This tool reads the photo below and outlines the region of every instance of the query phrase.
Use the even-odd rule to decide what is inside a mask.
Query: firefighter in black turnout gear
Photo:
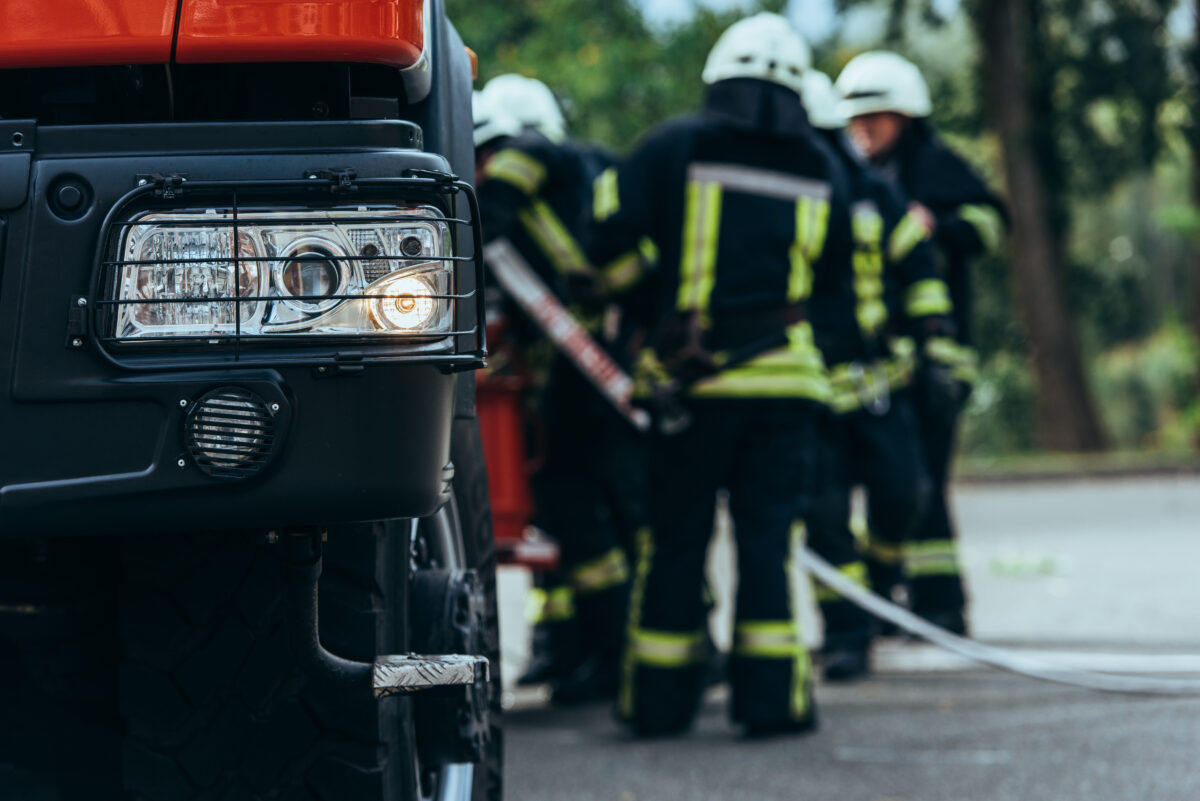
[[[926,339],[948,331],[951,306],[948,288],[938,276],[923,227],[910,214],[896,186],[867,165],[846,139],[836,94],[827,75],[811,69],[805,76],[803,99],[811,121],[847,170],[852,196],[853,257],[816,290],[823,302],[814,305],[812,317],[817,340],[830,370],[834,418],[827,432],[817,499],[806,521],[809,546],[859,584],[888,589],[899,580],[899,556],[920,516],[929,488],[909,386],[920,347]],[[874,624],[869,615],[827,587],[817,586],[816,595],[825,623],[823,670],[828,680],[848,680],[867,673]],[[858,545],[850,528],[851,488],[857,483],[866,486],[868,538]]]
[[[970,167],[937,138],[927,119],[932,110],[928,88],[916,66],[897,55],[884,52],[865,53],[849,62],[836,82],[853,140],[873,165],[895,180],[912,200],[911,213],[932,240],[940,271],[949,287],[954,308],[952,336],[930,336],[923,345],[930,358],[916,383],[916,402],[932,489],[926,511],[903,553],[912,609],[932,622],[957,633],[966,633],[965,596],[946,491],[958,417],[976,373],[976,357],[971,345],[971,263],[982,254],[1001,245],[1006,217],[1002,204]]]
[[[807,125],[799,97],[801,75],[810,62],[806,44],[783,17],[763,13],[734,24],[717,42],[704,68],[707,100],[702,112],[668,122],[651,133],[608,180],[593,249],[593,264],[636,269],[639,240],[647,236],[659,250],[658,267],[643,276],[626,276],[625,287],[648,281],[654,297],[645,321],[652,350],[641,358],[639,372],[660,413],[652,467],[651,525],[639,535],[618,711],[639,736],[677,734],[690,728],[700,699],[706,655],[706,616],[700,592],[718,490],[726,488],[736,532],[740,576],[730,671],[733,720],[750,735],[809,730],[815,725],[810,660],[798,626],[789,552],[813,473],[820,405],[829,399],[828,380],[806,316],[814,277],[849,257],[850,227],[845,175]]]
[[[534,625],[533,661],[523,682],[552,682],[554,700],[566,703],[615,694],[628,591],[629,566],[617,529],[638,526],[619,518],[628,504],[613,504],[605,492],[612,484],[606,441],[616,427],[625,425],[565,355],[551,356],[545,385],[536,398],[545,444],[541,467],[532,478],[537,524],[560,542],[562,575],[552,575],[531,594],[531,621]],[[596,174],[597,151],[575,147],[565,141],[565,125],[556,101],[545,84],[517,75],[495,77],[476,98],[476,132],[506,132],[505,119],[516,119],[520,131],[514,136],[476,137],[480,162],[478,191],[486,241],[506,239],[537,276],[566,304],[585,327],[596,328],[586,306],[597,294],[592,288],[596,276],[585,255],[586,237],[592,206],[592,184]],[[541,339],[529,323],[525,342]]]

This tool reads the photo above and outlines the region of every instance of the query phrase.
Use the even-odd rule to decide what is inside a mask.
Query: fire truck
[[[500,798],[500,751],[495,552],[473,381],[486,353],[478,208],[470,181],[472,57],[435,0],[0,0],[0,719],[0,798],[74,801],[220,799],[387,800]]]

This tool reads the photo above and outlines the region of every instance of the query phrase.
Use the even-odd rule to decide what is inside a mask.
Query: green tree
[[[1156,116],[1172,90],[1163,35],[1174,0],[968,0],[963,4],[980,44],[980,84],[984,89],[986,120],[999,136],[1013,221],[1012,253],[1014,294],[1027,335],[1035,373],[1038,439],[1044,447],[1060,450],[1096,450],[1106,444],[1086,382],[1081,350],[1070,302],[1070,269],[1066,246],[1073,198],[1107,191],[1118,181],[1151,165],[1162,143]],[[912,15],[937,22],[937,9],[930,0],[889,0],[888,39],[903,43]]]
[[[690,20],[657,31],[648,25],[641,11],[628,0],[447,0],[448,11],[466,42],[479,55],[479,86],[499,73],[518,72],[544,81],[557,93],[567,110],[573,136],[625,152],[647,131],[668,117],[698,108],[704,94],[700,76],[707,54],[722,31],[748,11],[742,10],[719,12],[700,8]],[[780,11],[786,0],[761,0],[756,9]]]

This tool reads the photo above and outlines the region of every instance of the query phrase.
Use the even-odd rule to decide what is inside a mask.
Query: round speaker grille
[[[264,400],[254,393],[238,387],[224,387],[207,392],[190,410],[185,421],[185,441],[189,454],[201,471],[213,477],[237,479],[252,476],[261,471],[269,459],[274,441],[274,419]]]

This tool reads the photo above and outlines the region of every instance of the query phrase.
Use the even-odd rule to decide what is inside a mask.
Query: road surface
[[[565,710],[546,707],[537,693],[512,693],[507,725],[508,798],[514,801],[651,801],[749,799],[865,801],[1126,801],[1192,801],[1200,797],[1200,700],[1114,696],[1050,685],[979,668],[922,644],[890,643],[876,651],[877,673],[871,680],[850,686],[819,685],[820,732],[806,737],[751,743],[740,741],[725,718],[726,690],[710,692],[694,734],[684,739],[647,742],[628,740],[605,707]],[[962,556],[973,601],[972,624],[980,640],[1031,651],[1066,664],[1140,673],[1200,673],[1200,478],[1175,477],[1141,480],[973,486],[955,492],[955,509],[962,528]],[[501,578],[502,625],[508,678],[520,670],[526,634],[520,612],[526,576],[507,570]],[[732,550],[723,531],[712,548],[710,574],[724,601],[733,589]],[[715,612],[718,640],[728,637],[727,602]],[[810,640],[819,640],[819,626],[810,612],[805,630]]]

